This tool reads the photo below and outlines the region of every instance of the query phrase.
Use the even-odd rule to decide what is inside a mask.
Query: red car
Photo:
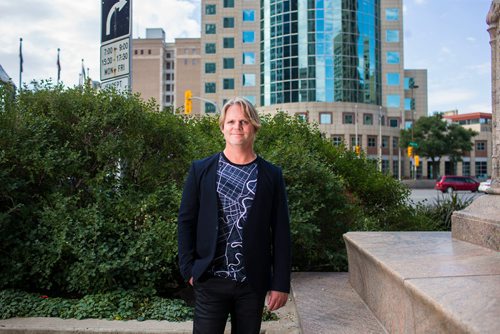
[[[445,192],[450,193],[454,191],[468,191],[477,192],[480,182],[469,176],[462,176],[446,175],[440,177],[437,181],[435,185],[434,189],[439,190],[444,193]]]

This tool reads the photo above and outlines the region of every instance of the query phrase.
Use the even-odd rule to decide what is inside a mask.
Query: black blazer
[[[265,292],[272,290],[286,292],[290,291],[291,250],[289,217],[286,191],[281,169],[259,157],[257,157],[258,175],[256,194],[243,229],[243,248],[244,264],[248,281],[256,292]],[[219,153],[207,158],[192,163],[184,188],[178,219],[178,239],[179,263],[182,276],[187,280],[191,277],[196,281],[210,266],[214,257],[216,246],[218,230],[218,207],[216,185],[216,173]]]

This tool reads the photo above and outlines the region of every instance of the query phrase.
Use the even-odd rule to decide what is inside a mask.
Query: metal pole
[[[402,179],[402,154],[401,150],[402,150],[398,142],[398,180],[401,181]],[[403,129],[403,118],[404,118],[402,109],[400,109],[400,131],[404,130]]]
[[[378,168],[381,173],[382,171],[382,106],[379,106],[379,138],[378,161]]]
[[[355,142],[356,148],[359,144],[358,135],[358,107],[356,103],[355,106]]]
[[[221,111],[220,110],[216,102],[215,102],[211,100],[200,97],[194,96],[192,96],[191,99],[195,99],[203,101],[211,104],[214,105],[218,113],[220,114]]]
[[[414,90],[415,89],[419,87],[419,86],[414,84],[414,82],[413,77],[411,83],[410,81],[411,97],[411,101],[412,101],[411,105],[412,125],[411,138],[412,136],[412,143],[414,140],[414,135],[415,109]],[[416,180],[417,178],[417,167],[415,163],[415,160],[412,156],[414,176],[413,179]]]
[[[22,47],[22,43],[23,39],[21,38],[20,37],[19,55],[20,66],[19,69],[19,90],[23,89],[22,88],[22,81],[23,63]]]

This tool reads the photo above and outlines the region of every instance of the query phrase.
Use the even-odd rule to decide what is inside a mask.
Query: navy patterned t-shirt
[[[225,157],[223,153],[220,153],[217,171],[218,219],[219,229],[215,256],[211,273],[216,276],[230,279],[241,282],[246,281],[246,275],[243,260],[242,244],[243,242],[243,227],[246,221],[256,193],[258,168],[256,160],[248,164],[242,165],[233,164]]]

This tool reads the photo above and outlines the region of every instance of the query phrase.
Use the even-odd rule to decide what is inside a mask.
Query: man
[[[261,125],[256,109],[245,99],[237,97],[226,102],[220,115],[219,124],[225,140],[225,149],[221,152],[192,164],[184,188],[178,219],[178,240],[180,269],[183,276],[194,288],[195,298],[194,333],[223,333],[229,313],[231,317],[232,333],[259,333],[266,294],[268,309],[272,311],[285,305],[290,288],[291,255],[289,219],[286,192],[281,169],[257,156],[253,148],[256,133]]]

